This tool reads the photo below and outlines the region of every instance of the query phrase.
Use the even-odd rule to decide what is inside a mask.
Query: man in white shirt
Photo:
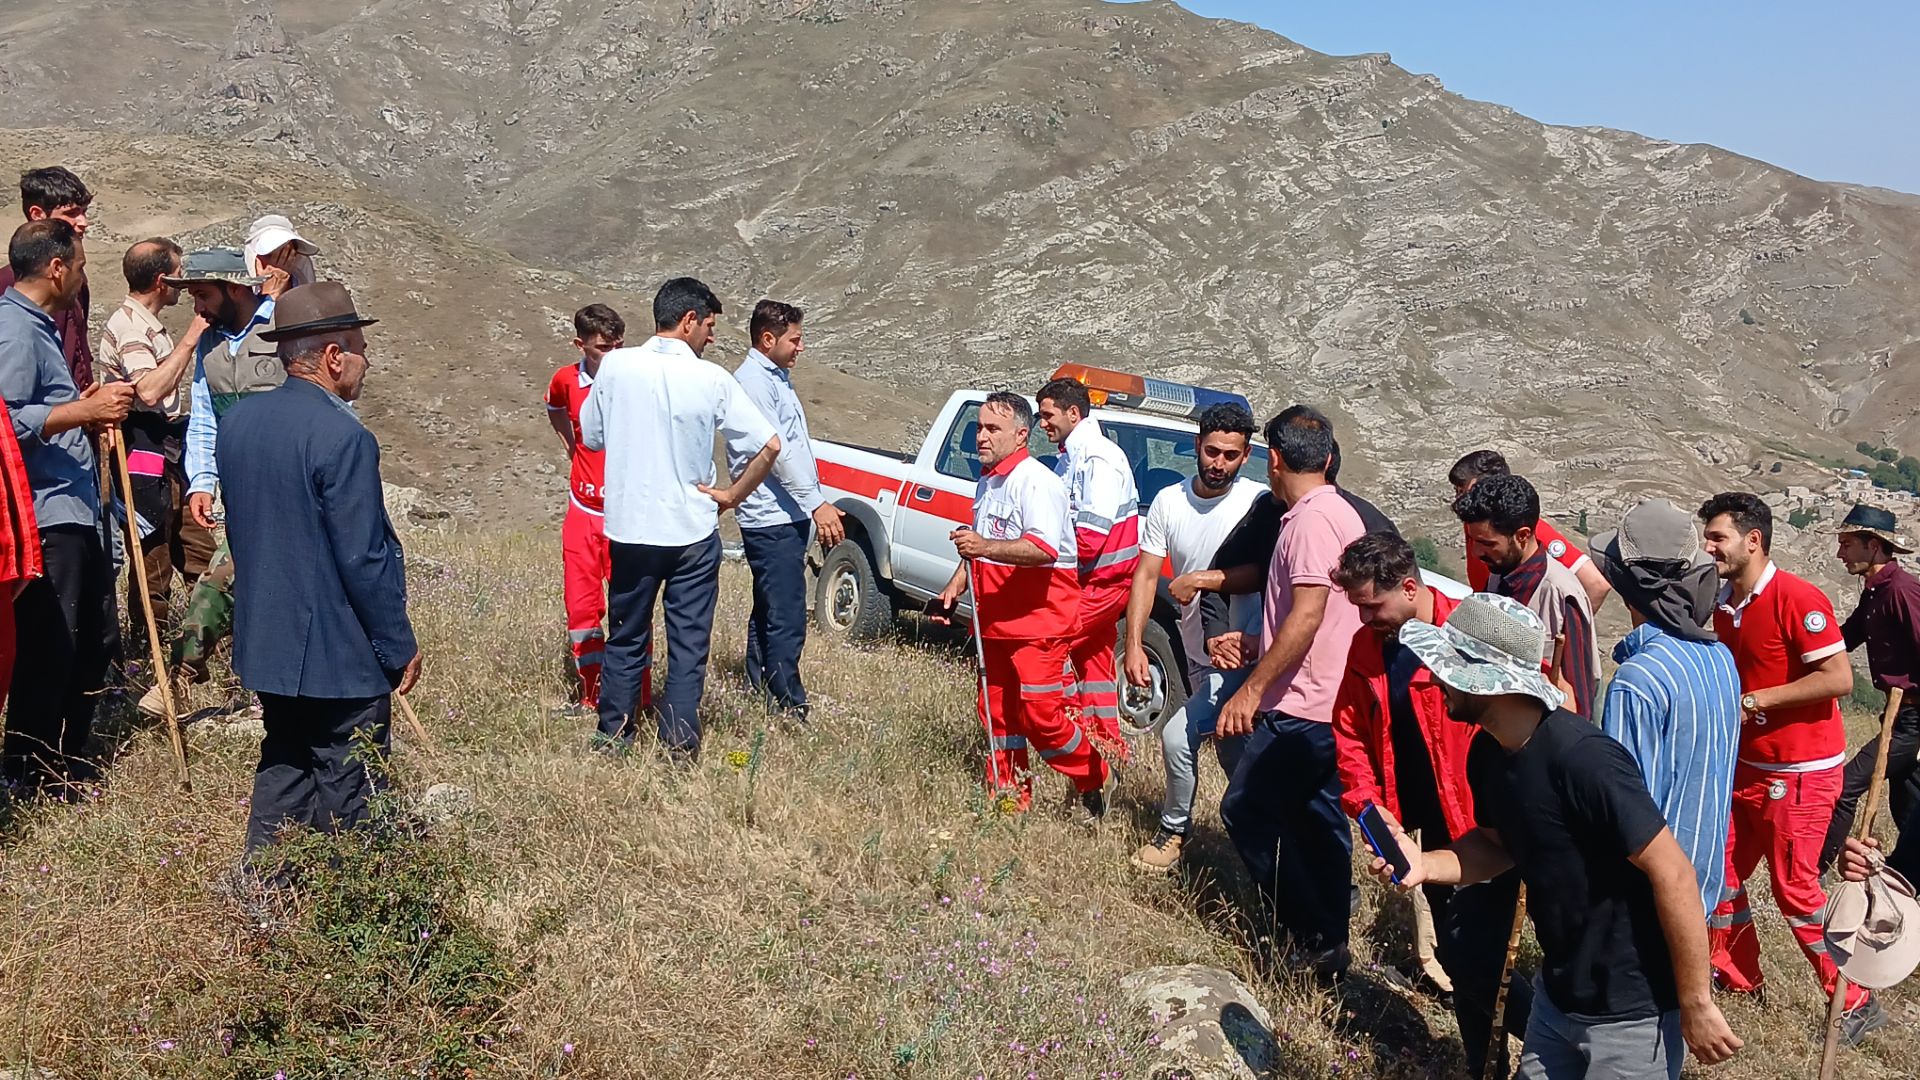
[[[746,560],[753,575],[753,599],[746,644],[745,671],[749,684],[762,694],[769,709],[803,721],[808,713],[808,699],[798,671],[809,614],[804,570],[808,540],[816,533],[823,548],[831,548],[845,539],[842,511],[824,499],[803,408],[789,375],[804,350],[801,308],[765,298],[755,306],[748,329],[753,346],[734,375],[750,400],[775,426],[782,445],[773,475],[736,510]],[[755,448],[730,447],[730,467],[743,470]]]
[[[1152,678],[1143,640],[1166,565],[1175,575],[1208,569],[1223,539],[1238,524],[1264,488],[1238,476],[1249,455],[1254,419],[1244,406],[1224,402],[1206,409],[1199,421],[1196,476],[1177,486],[1163,489],[1152,502],[1140,533],[1140,557],[1132,579],[1126,621],[1125,675],[1130,685],[1146,687]],[[1191,602],[1179,612],[1179,628],[1193,694],[1182,708],[1161,727],[1161,742],[1168,780],[1160,824],[1153,839],[1132,856],[1132,865],[1157,874],[1171,871],[1180,858],[1196,792],[1198,743],[1212,734],[1219,707],[1245,680],[1249,665],[1223,671],[1206,654],[1200,604]],[[1215,740],[1223,771],[1231,775],[1235,742]],[[1259,609],[1252,597],[1240,597],[1243,612]]]
[[[658,700],[660,742],[673,760],[689,763],[697,758],[701,737],[698,710],[703,691],[721,565],[718,512],[736,507],[771,473],[782,446],[774,429],[725,370],[701,360],[723,306],[707,285],[689,277],[663,283],[654,300],[655,335],[641,346],[607,353],[581,413],[582,443],[590,450],[605,450],[605,530],[610,552],[610,631],[603,666],[596,745],[623,750],[631,746],[639,685],[650,675],[653,609],[664,591],[669,671]],[[717,488],[712,445],[719,432],[731,447],[756,447],[737,478]]]

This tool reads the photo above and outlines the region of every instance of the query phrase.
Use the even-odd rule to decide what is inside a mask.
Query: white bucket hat
[[[1833,889],[1823,919],[1823,936],[1829,955],[1849,981],[1870,989],[1884,989],[1900,983],[1920,965],[1920,905],[1911,882],[1876,858],[1865,882],[1843,881]]]
[[[292,242],[301,254],[311,256],[319,253],[320,249],[300,235],[288,218],[282,215],[264,215],[252,223],[246,243],[246,252],[250,260],[259,258]]]

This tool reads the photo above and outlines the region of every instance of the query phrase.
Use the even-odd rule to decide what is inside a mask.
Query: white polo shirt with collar
[[[750,458],[776,436],[775,429],[726,370],[698,357],[684,341],[656,336],[640,345],[606,353],[580,416],[582,440],[590,450],[605,450],[605,535],[615,543],[682,548],[708,539],[718,528],[718,505],[696,486],[717,484],[713,445],[717,434],[725,437],[729,450],[745,449]]]

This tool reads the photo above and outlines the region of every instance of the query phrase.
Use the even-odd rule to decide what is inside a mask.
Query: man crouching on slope
[[[997,796],[1015,788],[1021,810],[1032,804],[1027,749],[1030,743],[1047,764],[1073,781],[1090,821],[1105,815],[1108,768],[1083,728],[1066,717],[1063,677],[1069,642],[1079,623],[1080,590],[1067,491],[1061,480],[1030,456],[1026,448],[1034,414],[1021,396],[999,391],[989,396],[979,411],[977,445],[982,471],[974,504],[973,527],[953,530],[951,537],[962,562],[927,612],[938,621],[947,621],[971,582],[986,678],[979,704],[989,731],[988,781]]]

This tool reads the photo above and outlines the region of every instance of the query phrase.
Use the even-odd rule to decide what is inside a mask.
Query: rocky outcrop
[[[1123,977],[1121,987],[1148,1012],[1154,1024],[1150,1040],[1157,1053],[1149,1075],[1159,1080],[1259,1080],[1276,1074],[1280,1061],[1280,1048],[1273,1034],[1271,1018],[1245,983],[1225,970],[1199,965],[1148,968]]]

